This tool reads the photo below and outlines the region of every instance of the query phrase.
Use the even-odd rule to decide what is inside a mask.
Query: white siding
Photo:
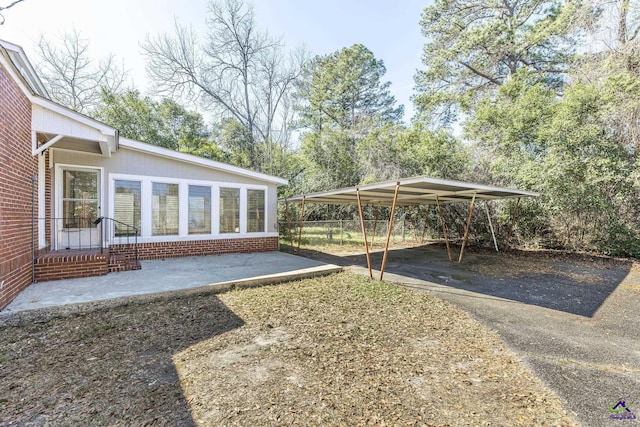
[[[107,216],[111,209],[110,203],[114,197],[109,193],[111,186],[112,175],[124,175],[161,178],[166,182],[178,182],[184,180],[195,185],[212,185],[213,190],[212,199],[212,212],[218,212],[218,197],[217,188],[226,184],[244,188],[253,186],[265,188],[266,202],[265,211],[265,218],[268,232],[272,233],[277,231],[277,185],[261,180],[201,166],[190,164],[185,162],[121,147],[121,148],[110,157],[103,157],[96,155],[56,149],[54,157],[55,162],[63,164],[104,168],[104,176],[103,191],[105,203],[102,207],[103,214]],[[146,202],[145,196],[150,190],[143,182],[142,191],[142,211],[144,212],[151,208],[151,201]],[[151,231],[142,224],[142,235],[148,235]],[[216,220],[212,224],[212,233],[217,234]],[[246,198],[246,188],[244,192]]]
[[[58,113],[34,104],[32,107],[32,129],[40,132],[52,134],[60,134],[76,138],[97,141],[107,141],[106,135],[105,135],[97,129],[64,116]]]

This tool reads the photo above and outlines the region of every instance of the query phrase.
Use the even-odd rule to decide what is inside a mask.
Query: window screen
[[[179,188],[178,184],[152,183],[152,235],[177,235],[179,232]]]
[[[64,228],[96,228],[94,221],[99,215],[98,200],[98,185],[99,179],[98,172],[94,171],[63,170],[63,196],[62,200],[64,223]]]
[[[133,227],[137,230],[138,235],[140,235],[141,217],[141,183],[137,181],[114,180],[115,191],[114,198],[114,218],[117,222],[115,224],[115,236],[122,236],[131,235],[136,232],[126,225]]]
[[[247,195],[247,232],[265,232],[265,194],[264,190],[248,190]]]
[[[189,223],[189,234],[211,234],[211,188],[204,186],[195,186],[189,185],[188,213]]]
[[[220,188],[220,233],[240,233],[239,217],[240,189],[234,188]]]

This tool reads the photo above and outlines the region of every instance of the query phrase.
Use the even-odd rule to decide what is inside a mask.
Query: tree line
[[[520,207],[516,228],[520,243],[531,246],[595,251],[613,255],[640,256],[640,127],[640,1],[630,0],[436,0],[423,11],[420,24],[425,40],[422,68],[415,74],[415,116],[408,123],[403,120],[404,109],[392,96],[384,62],[361,43],[315,57],[303,49],[288,49],[281,40],[258,26],[251,4],[239,0],[210,0],[207,6],[206,35],[177,23],[172,32],[150,36],[142,45],[155,97],[148,97],[126,84],[127,72],[111,55],[93,61],[88,53],[88,43],[75,31],[56,42],[41,38],[38,46],[43,79],[53,99],[119,128],[123,136],[288,178],[291,184],[281,195],[319,191],[417,175],[470,181],[542,192],[539,199],[525,201]],[[513,203],[493,205],[499,228],[506,228]],[[309,214],[317,218],[353,215],[353,211],[317,209]],[[451,225],[464,213],[453,206],[447,213]],[[403,214],[416,217],[434,214],[409,210]],[[484,218],[476,217],[477,229],[482,231]]]

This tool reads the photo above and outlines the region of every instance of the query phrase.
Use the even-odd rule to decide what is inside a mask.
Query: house
[[[4,308],[19,292],[34,281],[87,276],[122,270],[139,268],[138,260],[196,255],[277,250],[277,186],[288,184],[286,180],[226,164],[120,137],[117,129],[64,107],[50,100],[33,67],[19,46],[0,40],[0,309]]]

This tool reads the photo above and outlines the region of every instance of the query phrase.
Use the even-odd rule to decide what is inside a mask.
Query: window
[[[265,232],[265,194],[264,190],[253,190],[249,189],[247,193],[247,232]]]
[[[211,234],[211,188],[204,186],[197,186],[189,185],[188,214],[189,234]]]
[[[179,232],[179,184],[152,183],[152,235],[177,235]]]
[[[240,233],[239,216],[240,190],[236,188],[220,188],[220,233]]]
[[[62,197],[64,224],[64,228],[95,228],[94,220],[98,218],[99,214],[98,203],[98,171],[90,171],[64,170],[62,175],[63,185],[63,199]]]
[[[141,182],[136,181],[114,180],[115,191],[114,198],[114,219],[119,222],[115,222],[115,236],[125,236],[135,234],[133,230],[129,226],[136,227],[138,236],[140,235],[141,221]]]

